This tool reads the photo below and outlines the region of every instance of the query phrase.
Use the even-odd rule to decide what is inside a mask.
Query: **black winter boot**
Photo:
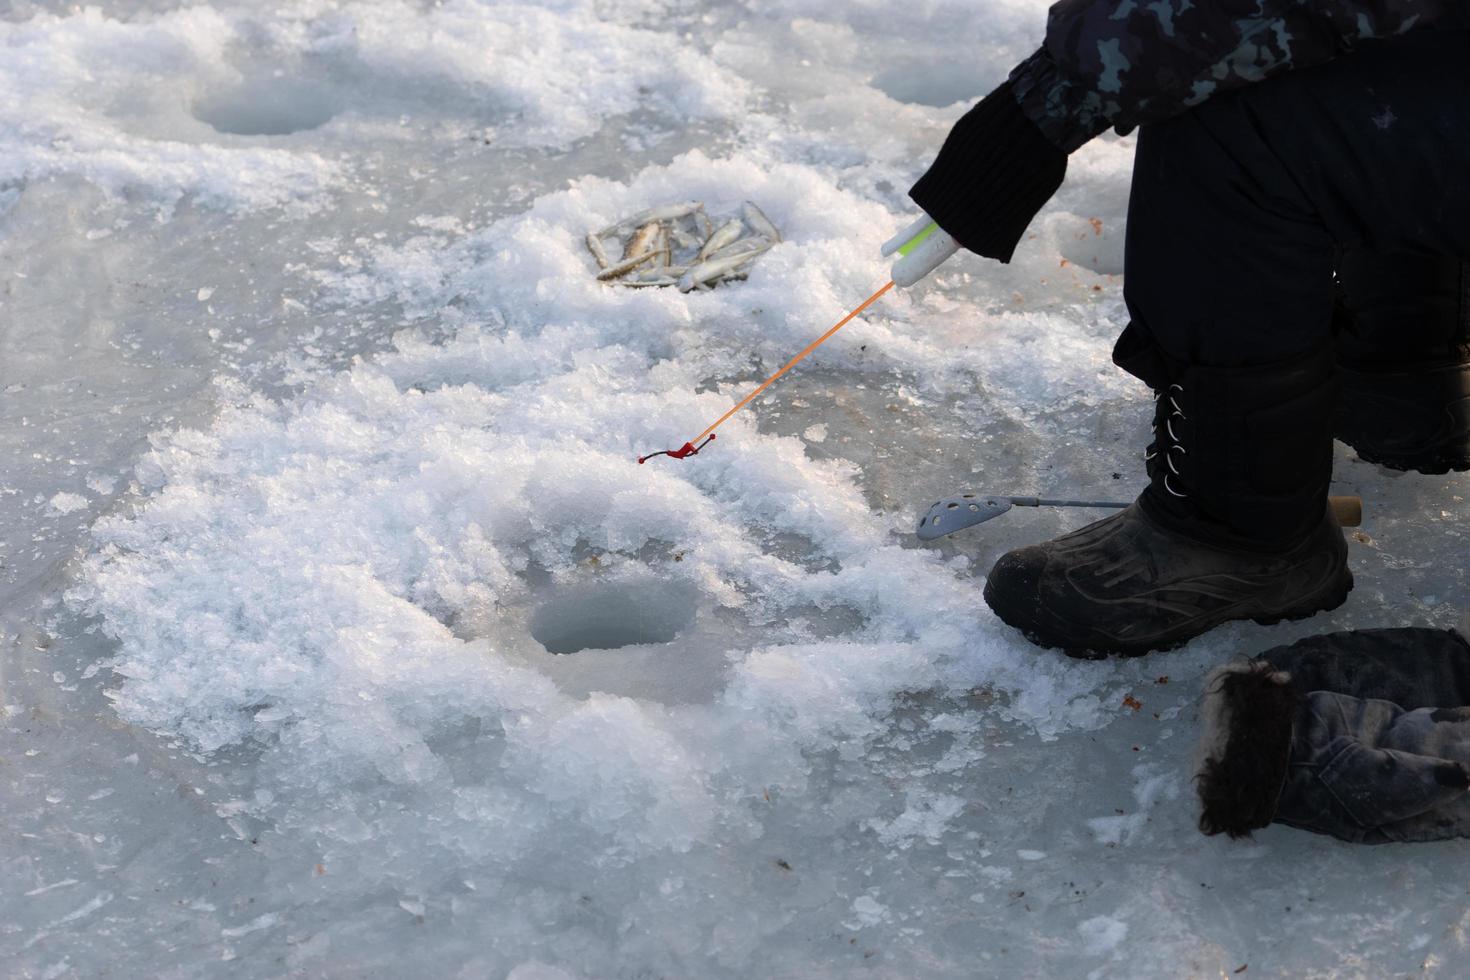
[[[1339,261],[1339,291],[1333,326],[1342,389],[1334,433],[1366,460],[1395,469],[1437,474],[1470,469],[1470,270],[1460,259],[1401,253],[1382,255],[1350,249]]]
[[[1327,347],[1288,362],[1248,368],[1180,367],[1131,327],[1120,341],[1114,358],[1157,390],[1155,440],[1146,453],[1151,484],[1133,505],[1118,514],[1052,541],[1012,551],[996,562],[983,593],[995,614],[1039,645],[1060,648],[1071,656],[1134,655],[1174,647],[1224,622],[1243,618],[1265,623],[1305,617],[1341,605],[1352,585],[1341,528],[1326,501],[1332,461],[1330,428],[1335,396],[1332,355]]]

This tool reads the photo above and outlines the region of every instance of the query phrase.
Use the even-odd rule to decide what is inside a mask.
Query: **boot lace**
[[[1175,430],[1175,421],[1188,422],[1187,417],[1180,407],[1176,396],[1185,393],[1181,384],[1171,384],[1169,388],[1155,392],[1156,412],[1152,427],[1153,441],[1144,453],[1144,461],[1166,467],[1167,471],[1163,475],[1163,483],[1166,491],[1176,498],[1186,498],[1189,494],[1176,490],[1169,477],[1180,478],[1181,474],[1176,459],[1176,453],[1180,457],[1187,456],[1187,451]],[[1163,418],[1163,426],[1167,439],[1160,451],[1159,416]],[[1167,406],[1161,403],[1167,398]]]

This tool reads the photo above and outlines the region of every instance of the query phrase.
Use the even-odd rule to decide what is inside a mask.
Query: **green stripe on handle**
[[[938,228],[937,223],[931,221],[925,228],[898,249],[898,254],[902,257],[906,257],[916,248],[934,233]]]

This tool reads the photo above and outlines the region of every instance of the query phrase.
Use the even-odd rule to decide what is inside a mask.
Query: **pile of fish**
[[[702,202],[688,202],[647,210],[587,236],[585,241],[600,270],[596,279],[606,283],[632,287],[655,287],[676,285],[683,293],[745,278],[753,261],[782,239],[776,227],[756,205],[748,201],[743,204],[739,216],[714,224],[706,213]],[[621,251],[621,257],[613,261],[606,244],[611,240]]]

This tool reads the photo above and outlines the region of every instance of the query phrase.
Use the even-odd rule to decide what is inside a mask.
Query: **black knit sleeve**
[[[1021,109],[1007,81],[956,122],[932,166],[910,190],[910,197],[946,231],[967,249],[1007,263],[1033,217],[1060,186],[1066,171],[1067,154],[1052,144]]]

